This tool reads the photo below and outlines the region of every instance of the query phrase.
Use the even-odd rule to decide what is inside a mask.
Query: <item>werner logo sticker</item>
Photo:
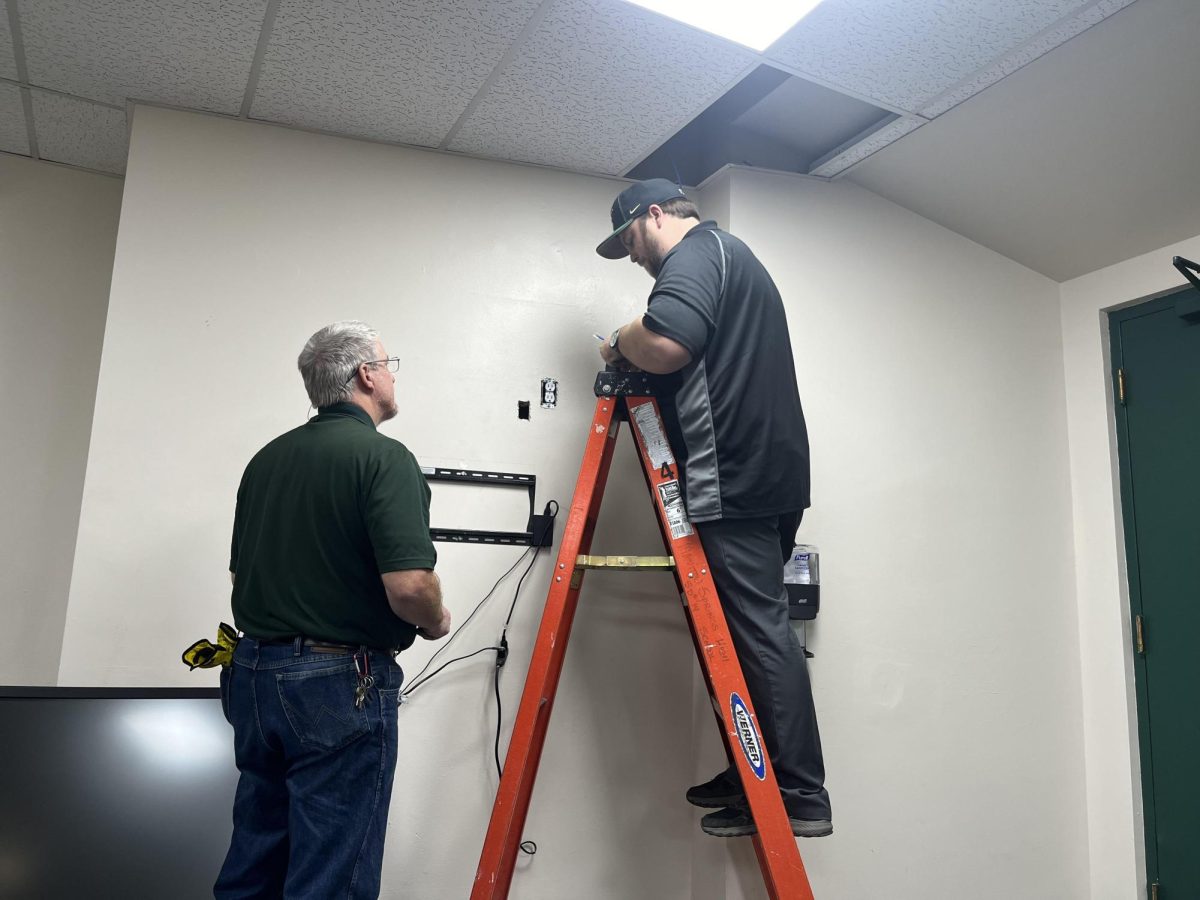
[[[736,692],[730,696],[730,710],[735,729],[744,754],[754,773],[760,781],[765,779],[765,758],[761,740],[746,704]]]

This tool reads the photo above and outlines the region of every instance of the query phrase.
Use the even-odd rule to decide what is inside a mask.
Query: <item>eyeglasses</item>
[[[360,368],[364,365],[371,365],[386,364],[388,371],[396,374],[399,370],[400,358],[396,357],[391,357],[384,359],[365,361],[357,365],[345,383],[348,384],[356,377]]]

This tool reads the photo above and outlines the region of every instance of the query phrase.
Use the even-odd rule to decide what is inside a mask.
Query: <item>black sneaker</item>
[[[757,829],[748,809],[741,807],[729,807],[704,816],[701,821],[701,829],[708,834],[721,837],[747,836],[756,833]],[[830,820],[817,820],[789,818],[793,835],[799,837],[818,837],[832,834],[832,825]]]
[[[688,802],[695,806],[703,808],[721,808],[743,804],[746,798],[736,775],[731,776],[728,770],[718,775],[706,783],[689,788],[685,795]]]

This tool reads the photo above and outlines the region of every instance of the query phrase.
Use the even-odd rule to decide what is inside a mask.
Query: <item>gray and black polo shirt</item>
[[[718,228],[714,221],[705,221],[692,228],[664,258],[642,321],[647,328],[683,345],[693,360],[674,376],[678,390],[662,403],[667,430],[676,454],[685,464],[685,495],[689,517],[696,522],[771,516],[808,508],[810,501],[809,448],[785,312],[779,291],[761,263],[741,240]]]
[[[416,627],[396,617],[389,606],[380,573],[434,567],[437,554],[429,536],[429,487],[414,457],[403,444],[378,432],[370,416],[355,404],[343,403],[321,408],[305,425],[281,435],[258,452],[247,466],[238,491],[230,563],[235,578],[231,604],[237,628],[258,639],[305,637],[391,650],[408,648],[415,639]]]

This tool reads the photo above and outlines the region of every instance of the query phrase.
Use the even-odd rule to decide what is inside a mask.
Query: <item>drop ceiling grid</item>
[[[280,4],[250,113],[255,118],[380,140],[438,146],[536,10],[540,0],[410,0],[399,6],[391,0],[360,0],[352,5],[340,0],[305,0]]]
[[[687,123],[753,63],[757,56],[728,42],[618,0],[558,0],[448,146],[452,150],[608,174],[620,174],[639,152],[645,154]]]
[[[811,175],[830,178],[839,175],[852,166],[926,124],[925,120],[915,117],[900,117],[853,144],[831,158],[821,161],[809,171]]]
[[[88,102],[77,98],[31,88],[40,158],[110,173],[119,174],[124,172],[128,149],[126,116],[123,110]]]
[[[30,153],[24,108],[19,87],[6,83],[0,83],[0,151],[29,155]]]
[[[123,106],[128,97],[216,112],[236,114],[240,107],[265,10],[265,0],[31,0],[20,0],[19,11],[30,83],[48,88]]]
[[[765,52],[768,57],[865,96],[914,112],[974,72],[989,65],[1031,37],[1088,4],[1089,0],[954,0],[875,0],[867,5],[858,0],[826,0]]]

